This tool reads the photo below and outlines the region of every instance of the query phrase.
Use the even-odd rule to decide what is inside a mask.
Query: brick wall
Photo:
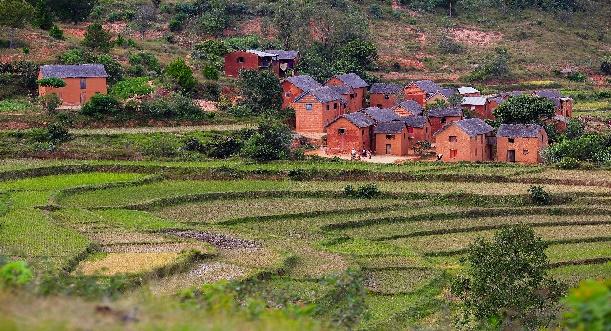
[[[354,97],[346,96],[347,105],[346,108],[346,112],[350,113],[355,112],[364,108],[365,106],[365,96],[367,91],[366,88],[358,88],[353,90]],[[325,85],[330,86],[346,86],[339,78],[333,77],[327,81]]]
[[[474,137],[471,137],[458,128],[455,124],[436,135],[436,154],[443,154],[442,161],[447,162],[451,162],[468,161],[472,162],[479,161],[487,161],[491,160],[490,156],[491,152],[485,135],[478,135]],[[456,141],[452,142],[450,140],[451,135],[452,136],[456,137]]]
[[[67,78],[63,79],[67,86],[61,88],[45,87],[39,87],[39,93],[40,96],[54,93],[58,95],[62,101],[62,106],[78,106],[82,105],[90,100],[92,96],[98,93],[107,94],[107,85],[106,78],[100,77],[93,78],[84,78],[85,82],[85,88],[81,90],[81,78]],[[39,73],[39,79],[42,77]]]
[[[512,143],[508,137],[497,137],[497,160],[500,162],[509,162],[508,157],[508,151],[512,150],[515,154],[515,163],[536,164],[541,162],[540,151],[547,147],[548,143],[548,138],[545,131],[541,130],[538,138],[514,138]]]
[[[340,100],[327,103],[320,103],[316,98],[311,95],[308,95],[292,105],[295,109],[296,127],[296,132],[306,132],[325,133],[325,127],[340,115],[344,114],[344,108]],[[312,104],[312,110],[307,110],[307,105]]]
[[[375,135],[375,151],[376,155],[387,155],[404,156],[408,155],[409,151],[409,141],[406,127],[401,133],[397,134],[391,134],[379,133]],[[387,145],[390,145],[390,154],[387,153]]]
[[[364,128],[360,128],[356,126],[351,122],[344,118],[339,118],[339,119],[330,124],[327,128],[327,152],[330,154],[349,154],[353,148],[359,152],[363,150],[371,150],[371,127]],[[344,133],[340,134],[339,129],[344,129]]]
[[[370,105],[373,106],[381,108],[391,108],[399,103],[399,96],[396,94],[388,94],[376,93],[374,94],[370,94],[369,99],[370,97]]]
[[[439,130],[446,124],[458,121],[462,119],[461,117],[453,116],[455,117],[450,116],[452,117],[446,117],[442,118],[436,117],[429,117],[429,121],[431,126],[431,131],[433,134]]]
[[[417,102],[422,106],[424,107],[426,104],[426,93],[422,90],[416,86],[408,86],[404,88],[404,96],[406,100],[413,100]]]
[[[283,100],[282,104],[282,108],[286,108],[290,107],[296,97],[297,97],[303,93],[303,90],[302,90],[293,84],[288,81],[283,81],[281,85],[283,90],[282,99]]]

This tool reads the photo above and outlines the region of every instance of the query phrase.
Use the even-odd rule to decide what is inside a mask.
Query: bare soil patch
[[[474,46],[493,46],[503,39],[503,35],[499,32],[486,32],[474,29],[464,28],[456,28],[451,30],[451,34],[456,41],[469,45]]]

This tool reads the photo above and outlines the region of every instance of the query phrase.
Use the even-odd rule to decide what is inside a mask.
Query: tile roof
[[[475,136],[481,134],[485,134],[493,131],[494,128],[481,119],[477,118],[472,118],[470,119],[466,119],[458,121],[451,123],[456,125],[460,128],[466,133],[470,136]]]
[[[378,123],[374,129],[374,133],[390,134],[394,134],[401,133],[405,127],[406,126],[404,122],[402,121],[393,121],[389,122],[384,122]]]
[[[487,100],[485,97],[464,97],[462,103],[462,105],[468,105],[481,106],[486,104]]]
[[[498,128],[497,136],[504,137],[515,138],[519,137],[526,138],[537,138],[542,129],[544,128],[539,125],[535,124],[503,124]]]
[[[459,107],[451,107],[447,108],[437,108],[429,110],[428,115],[430,117],[435,117],[462,116],[463,112],[461,108]]]
[[[272,57],[276,58],[278,57],[276,54],[270,53],[264,51],[254,50],[246,50],[245,52],[254,54],[260,57]]]
[[[317,88],[303,93],[295,99],[295,102],[299,102],[301,99],[307,95],[312,95],[320,102],[340,101],[344,101],[343,96],[338,93],[336,89],[332,87],[325,86],[323,87]]]
[[[437,93],[439,93],[443,95],[447,98],[448,98],[456,94],[457,94],[457,90],[453,88],[442,88],[437,91]]]
[[[402,121],[409,127],[415,127],[420,128],[424,127],[428,120],[425,116],[408,116],[404,117],[401,117],[401,121]]]
[[[348,113],[350,114],[344,114],[342,117],[347,119],[349,121],[355,125],[360,128],[368,127],[373,125],[376,123],[373,119],[363,112],[358,111],[360,112]]]
[[[370,85],[355,73],[346,73],[348,74],[337,75],[333,77],[340,79],[338,80],[340,80],[345,84],[351,87],[352,88],[360,88],[367,87]]]
[[[404,87],[398,84],[388,83],[374,83],[371,87],[369,92],[373,94],[394,94],[401,93]]]
[[[351,87],[347,86],[332,86],[330,87],[336,90],[336,92],[337,92],[343,95],[349,94],[353,93],[353,89]]]
[[[477,93],[481,92],[473,87],[467,86],[463,86],[458,88],[458,92],[462,95],[465,94],[469,94]]]
[[[298,76],[294,76],[286,78],[286,82],[287,81],[293,84],[303,91],[306,92],[313,89],[322,87],[323,86],[311,77],[312,76],[306,75],[300,75]]]
[[[41,66],[41,72],[43,78],[82,78],[105,77],[109,77],[105,69],[104,65],[98,64],[83,64],[81,65],[45,65]]]
[[[437,84],[430,80],[422,80],[418,81],[414,81],[409,85],[414,84],[424,91],[428,94],[433,94],[439,90],[440,90],[440,88]]]
[[[387,122],[395,120],[399,120],[400,118],[395,112],[390,109],[383,109],[376,107],[371,107],[361,110],[365,113],[372,118],[377,122]]]
[[[558,99],[562,97],[562,95],[560,91],[555,89],[545,89],[547,90],[542,90],[534,91],[534,93],[533,94],[538,96],[547,98],[549,99],[558,98]]]
[[[528,93],[525,91],[510,91],[508,92],[503,92],[498,95],[502,97],[505,98],[507,98],[522,95]]]
[[[423,112],[423,107],[417,102],[413,100],[408,100],[401,102],[398,106],[409,111],[414,115],[421,115]]]
[[[278,56],[278,60],[292,60],[296,59],[299,55],[299,51],[289,50],[265,50],[266,53],[274,54]]]

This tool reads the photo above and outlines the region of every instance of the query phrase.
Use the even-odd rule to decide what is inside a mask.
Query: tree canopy
[[[555,105],[549,99],[541,97],[529,95],[519,95],[511,98],[497,107],[493,112],[494,115],[499,123],[516,124],[522,124],[541,123],[543,119],[548,119],[554,116],[555,112]]]
[[[257,71],[245,70],[240,73],[238,84],[242,99],[241,104],[249,108],[252,113],[257,114],[261,114],[269,111],[273,112],[280,109],[282,102],[282,90],[279,79],[275,75],[269,71]]]

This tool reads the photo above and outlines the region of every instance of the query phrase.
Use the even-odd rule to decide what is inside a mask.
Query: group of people
[[[363,149],[361,153],[358,153],[356,149],[352,148],[351,153],[351,160],[361,160],[362,158],[366,158],[371,159],[372,155],[372,151]]]

